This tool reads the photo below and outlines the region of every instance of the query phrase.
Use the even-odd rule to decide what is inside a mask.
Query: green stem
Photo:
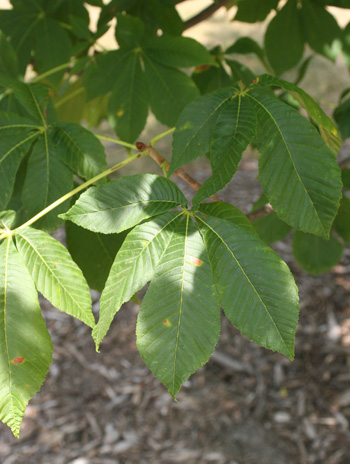
[[[104,177],[121,168],[127,164],[135,160],[148,155],[149,151],[147,150],[142,153],[138,152],[130,156],[123,161],[99,174],[93,178],[87,181],[68,193],[63,196],[44,209],[36,215],[16,229],[15,230],[23,229],[31,225],[39,219],[58,206],[73,196],[86,188]],[[0,239],[3,238],[4,234],[0,234]]]
[[[172,128],[156,136],[150,140],[151,147],[152,146],[153,146],[161,139],[167,135],[168,135],[174,132],[175,131],[175,127]]]
[[[71,93],[67,95],[60,100],[55,104],[56,109],[58,108],[68,101],[81,93],[85,91],[84,87],[80,87]]]
[[[137,150],[137,148],[135,145],[116,139],[111,137],[99,135],[95,134],[96,137],[102,140],[113,142],[113,143],[121,145],[128,148],[135,149]]]
[[[72,61],[65,63],[60,65],[45,72],[37,76],[35,76],[32,80],[31,78],[31,83],[34,83],[40,81],[53,74],[67,68],[72,65]]]

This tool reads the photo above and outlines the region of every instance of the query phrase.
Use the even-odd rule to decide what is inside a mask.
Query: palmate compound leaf
[[[195,215],[204,240],[212,269],[215,284],[220,302],[228,318],[243,334],[256,343],[262,346],[286,355],[292,360],[294,356],[294,338],[299,314],[297,289],[292,274],[282,259],[259,238],[245,216],[232,206],[227,204],[213,204],[202,205],[203,214]]]
[[[85,323],[90,327],[94,327],[95,323],[91,308],[91,299],[89,289],[81,271],[72,259],[69,253],[63,245],[49,235],[42,231],[28,227],[27,228],[16,231],[16,241],[18,250],[38,290],[56,307],[62,311],[77,318]]]
[[[0,112],[0,198],[0,209],[4,209],[8,203],[12,193],[16,175],[21,161],[28,151],[31,145],[40,133],[37,126],[31,120],[15,114]]]
[[[179,117],[173,139],[173,154],[169,171],[169,176],[177,169],[183,165],[201,156],[203,156],[209,151],[212,135],[218,115],[223,107],[233,96],[237,89],[233,87],[228,87],[200,97],[186,107]]]
[[[332,120],[330,119],[322,109],[313,99],[310,95],[296,85],[279,78],[267,74],[263,74],[256,79],[254,86],[266,86],[266,85],[279,87],[287,91],[306,111],[313,122],[318,128],[322,137],[327,145],[335,155],[337,155],[342,144],[342,140],[338,131]]]
[[[136,328],[137,344],[140,354],[155,376],[167,387],[170,394],[175,397],[184,381],[197,369],[207,362],[214,349],[219,337],[220,327],[220,312],[211,271],[203,241],[195,225],[188,214],[181,220],[177,219],[177,227],[166,250],[163,255],[141,306]]]
[[[42,318],[36,289],[26,267],[16,249],[11,238],[7,238],[0,246],[0,419],[9,426],[16,437],[18,437],[21,423],[27,403],[39,389],[45,378],[52,360],[52,343],[43,318]]]
[[[256,108],[258,120],[258,133],[257,142],[259,153],[259,179],[269,201],[280,218],[290,225],[298,229],[327,238],[339,205],[341,194],[341,179],[340,170],[333,154],[320,136],[316,128],[297,111],[275,98],[257,91],[252,91],[247,94]]]
[[[107,233],[118,233],[134,226],[144,220],[162,213],[179,206],[187,207],[187,201],[176,185],[169,180],[156,175],[146,174],[139,174],[123,177],[102,186],[91,188],[81,196],[75,204],[67,213],[60,215],[62,219],[70,220],[78,225],[94,232]]]
[[[204,200],[222,189],[232,178],[236,172],[244,150],[245,150],[253,137],[256,129],[256,115],[253,107],[248,99],[239,95],[234,99],[227,102],[221,109],[217,118],[212,137],[210,149],[210,155],[212,170],[212,176],[206,180],[196,193],[193,199],[193,207],[195,208]]]
[[[134,228],[127,236],[116,257],[113,264],[100,300],[100,315],[98,323],[94,329],[92,334],[96,344],[97,350],[107,332],[116,312],[118,312],[123,303],[130,300],[134,294],[145,286],[147,282],[151,280],[162,256],[174,232],[175,227],[177,223],[175,220],[182,216],[182,213],[174,211],[163,214]]]

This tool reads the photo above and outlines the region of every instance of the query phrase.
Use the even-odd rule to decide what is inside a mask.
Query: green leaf
[[[11,43],[7,39],[6,35],[0,30],[0,73],[13,77],[17,77],[18,73],[18,60],[15,52]]]
[[[79,124],[83,118],[84,108],[86,104],[86,92],[83,86],[82,82],[82,78],[79,78],[67,87],[66,91],[63,94],[58,96],[55,100],[55,105],[57,110],[58,116],[59,121],[71,122]]]
[[[84,192],[72,208],[65,214],[60,215],[61,218],[70,220],[76,224],[95,232],[106,233],[118,233],[134,226],[144,220],[160,214],[178,206],[187,206],[187,201],[176,185],[169,180],[159,176],[148,174],[139,174],[131,176],[127,176],[98,187],[93,187]]]
[[[227,87],[233,84],[233,81],[220,62],[217,66],[210,66],[206,65],[197,67],[192,74],[192,78],[195,83],[200,91],[202,95],[213,92],[220,88]]]
[[[267,67],[265,52],[260,46],[257,42],[249,37],[241,37],[234,42],[231,46],[226,49],[225,54],[255,54],[259,59],[264,66]]]
[[[35,51],[35,58],[36,64],[40,73],[50,70],[70,60],[71,44],[68,33],[64,28],[60,26],[58,22],[46,15],[39,23],[36,29],[37,37]],[[55,85],[58,85],[64,73],[64,69],[47,77],[47,79]]]
[[[333,15],[320,5],[311,0],[302,0],[301,17],[305,39],[313,50],[328,58],[334,62],[341,49],[340,39],[341,31],[337,22]]]
[[[81,271],[72,259],[69,253],[63,245],[43,231],[28,227],[16,231],[16,241],[18,250],[39,292],[55,306],[62,311],[77,318],[82,321],[90,327],[94,327],[95,323],[91,308],[91,299],[89,289]]]
[[[342,140],[333,122],[313,99],[310,95],[296,85],[281,79],[265,74],[259,77],[255,85],[260,86],[264,86],[268,85],[275,86],[282,88],[288,92],[307,112],[310,117],[319,130],[322,137],[327,145],[335,155],[337,155],[342,144]]]
[[[108,235],[95,233],[83,228],[77,226],[71,222],[65,223],[67,247],[74,260],[78,265],[82,271],[90,288],[102,292],[116,254],[125,239],[126,233],[114,234]]]
[[[105,151],[103,146],[94,134],[77,124],[71,123],[59,123],[54,126],[53,140],[56,147],[56,156],[64,162],[72,171],[85,179],[89,179],[99,174],[107,168]]]
[[[199,98],[185,108],[180,117],[177,123],[173,138],[173,154],[169,172],[169,176],[177,169],[188,162],[206,154],[209,150],[212,135],[217,117],[224,104],[232,98],[236,89],[231,87],[231,88],[220,89],[213,93]]]
[[[220,312],[210,267],[202,239],[191,218],[187,215],[179,224],[160,262],[141,306],[136,328],[137,346],[142,357],[155,376],[167,387],[170,394],[175,397],[184,381],[196,370],[206,363],[213,352],[219,336],[220,328]]]
[[[205,203],[200,205],[200,211],[205,214],[210,215],[208,216],[224,219],[233,222],[237,226],[243,229],[245,229],[249,232],[254,234],[255,230],[247,216],[243,214],[240,210],[231,204],[221,201],[219,202]]]
[[[268,215],[259,217],[251,222],[260,237],[266,244],[270,244],[275,242],[281,240],[286,237],[292,228],[287,224],[279,218],[275,212],[268,213]]]
[[[299,62],[302,57],[304,49],[304,41],[299,11],[296,0],[289,0],[285,5],[270,22],[266,30],[265,37],[265,48],[268,59],[273,69],[280,74],[294,67]]]
[[[39,389],[45,378],[52,360],[52,343],[43,318],[42,318],[37,294],[32,280],[22,260],[14,246],[11,238],[7,238],[0,246],[0,383],[0,419],[9,426],[15,436],[19,436],[20,425],[27,405],[29,401]]]
[[[19,72],[24,75],[27,66],[31,58],[32,49],[34,48],[35,40],[35,30],[39,20],[37,11],[29,11],[10,9],[12,10],[0,10],[0,27],[10,39],[13,48],[18,58]]]
[[[85,20],[80,17],[73,15],[69,15],[70,23],[71,24],[73,33],[79,38],[89,40],[91,37],[91,32],[89,29],[89,24]]]
[[[229,220],[211,217],[196,216],[207,250],[214,277],[214,281],[222,307],[233,325],[254,342],[262,346],[286,355],[292,360],[294,356],[294,340],[298,318],[298,302],[297,289],[292,275],[287,266],[275,252],[261,241],[257,234]]]
[[[148,96],[147,83],[140,62],[139,53],[132,52],[124,58],[123,65],[115,77],[115,83],[109,101],[108,106],[109,122],[113,129],[122,140],[130,142],[134,142],[145,126],[148,114]]]
[[[41,124],[45,127],[47,123],[53,122],[52,120],[54,116],[51,113],[50,105],[52,102],[49,96],[49,87],[39,84],[25,84],[18,81],[12,80],[11,84],[15,97],[31,118]],[[48,114],[48,109],[50,110]],[[47,117],[50,116],[50,119]]]
[[[338,125],[341,134],[343,139],[345,140],[350,137],[350,98],[346,98],[348,99],[343,100],[340,104],[334,111],[333,116]]]
[[[15,220],[16,216],[16,212],[11,210],[7,210],[9,211],[4,211],[0,212],[0,229],[5,230],[10,230],[10,229],[12,225]]]
[[[128,15],[122,14],[117,14],[117,25],[115,31],[116,38],[118,43],[120,47],[137,47],[142,39],[145,30],[144,25],[141,19],[135,16]]]
[[[219,191],[230,181],[236,172],[243,153],[254,136],[256,128],[256,117],[254,109],[248,99],[239,95],[233,100],[227,102],[220,112],[217,119],[211,141],[210,154],[212,169],[212,176],[206,180],[196,193],[193,199],[193,206],[194,208],[205,199]]]
[[[342,255],[344,248],[334,236],[330,235],[329,241],[324,239],[310,234],[306,234],[300,231],[295,231],[293,238],[293,254],[296,260],[303,269],[310,273],[315,275],[329,271],[332,267],[338,263]]]
[[[38,128],[31,121],[16,114],[0,112],[0,137],[1,141],[0,148],[0,209],[4,209],[7,205],[11,197],[17,172],[20,165],[21,161],[29,150],[32,143],[39,134]]]
[[[254,80],[256,76],[253,73],[248,67],[243,64],[238,62],[238,61],[226,59],[226,63],[230,68],[232,73],[232,77],[234,81],[241,81],[245,84],[247,85],[251,84]]]
[[[343,195],[343,196],[340,202],[340,206],[336,217],[333,225],[336,231],[341,238],[346,242],[350,244],[350,199],[349,199]]]
[[[259,21],[263,21],[272,9],[276,9],[278,4],[278,0],[239,0],[237,6],[238,6],[238,10],[233,20],[251,23],[255,23]]]
[[[158,120],[164,124],[171,127],[175,125],[182,110],[197,97],[199,96],[199,91],[191,78],[181,71],[168,67],[162,65],[150,59],[144,54],[145,73],[148,86],[149,100],[152,111]]]
[[[343,188],[347,190],[350,190],[350,169],[348,169],[344,168],[343,170],[342,168],[342,176]]]
[[[319,135],[317,129],[295,110],[277,99],[264,94],[250,92],[247,96],[252,99],[257,111],[258,123],[259,179],[266,195],[279,217],[293,227],[327,238],[333,221],[337,211],[341,194],[340,170],[337,164],[335,157]]]
[[[151,39],[145,44],[144,49],[147,55],[151,60],[156,61],[163,65],[173,67],[187,67],[205,65],[216,65],[215,61],[211,56],[208,50],[201,44],[192,38],[179,36],[163,35],[163,36]]]
[[[90,64],[84,72],[83,77],[83,81],[87,94],[87,99],[90,100],[107,93],[111,91],[115,83],[116,78],[118,74],[123,67],[124,60],[130,53],[129,49],[118,49],[97,55],[92,58]]]
[[[142,289],[152,278],[160,260],[174,232],[176,221],[182,214],[178,212],[169,212],[159,216],[136,227],[128,234],[115,259],[113,264],[100,300],[100,315],[98,323],[94,329],[92,334],[98,349],[101,342],[106,334],[115,315],[119,310],[123,303],[130,300],[136,292]]]
[[[56,156],[54,143],[51,132],[43,132],[45,133],[37,139],[28,162],[25,181],[23,189],[22,200],[27,213],[31,217],[38,213],[46,207],[73,189],[73,184],[72,172]],[[57,229],[63,222],[56,216],[61,212],[67,210],[69,203],[66,201],[44,216],[43,218],[36,222],[36,226],[49,232]]]

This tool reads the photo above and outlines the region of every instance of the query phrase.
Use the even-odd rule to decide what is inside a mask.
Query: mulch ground
[[[51,307],[46,301],[42,301],[43,313],[54,342],[54,360],[46,381],[41,390],[30,403],[23,422],[20,440],[14,439],[7,427],[0,424],[0,464],[96,464],[167,463],[264,464],[350,464],[350,253],[348,248],[341,262],[329,273],[314,277],[304,273],[293,260],[289,238],[274,247],[290,266],[300,290],[301,314],[296,340],[296,355],[293,363],[283,356],[258,347],[241,335],[223,315],[221,337],[215,353],[209,362],[186,382],[175,402],[143,363],[136,349],[135,328],[138,305],[127,303],[118,314],[101,348],[101,354],[95,352],[89,329],[79,322]],[[232,201],[246,212],[260,192],[256,179],[257,167],[255,159],[246,158],[230,186],[222,193],[222,198]],[[98,295],[94,293],[94,310],[98,313]],[[200,173],[205,178],[208,169],[204,165]]]

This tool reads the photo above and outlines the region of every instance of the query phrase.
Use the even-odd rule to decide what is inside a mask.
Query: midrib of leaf
[[[162,203],[162,202],[167,203],[174,203],[174,205],[179,205],[179,203],[173,200],[160,200],[154,199],[156,200],[147,200],[130,203],[116,207],[111,207],[107,209],[100,209],[97,211],[86,212],[77,214],[75,215],[82,216],[90,215],[94,214],[98,214],[102,212],[116,211],[116,210],[133,206],[141,204],[146,204],[155,202]]]
[[[219,239],[225,246],[237,264],[239,268],[249,283],[265,310],[273,324],[277,332],[285,347],[287,352],[289,353],[289,350],[285,343],[285,342],[272,316],[267,307],[261,298],[257,290],[240,264],[238,259],[235,256],[233,252],[228,245],[220,235],[208,224],[199,217],[200,216],[195,215],[195,218],[199,220],[207,226]]]
[[[177,331],[175,346],[174,354],[173,377],[173,384],[172,391],[175,391],[176,364],[178,348],[179,344],[180,331],[182,312],[183,302],[184,280],[185,270],[186,258],[187,248],[188,232],[188,228],[190,217],[189,215],[186,215],[186,225],[185,240],[184,253],[182,271],[182,277],[180,295],[180,302],[179,315]]]
[[[29,128],[38,129],[40,128],[36,125],[22,124],[13,124],[15,125],[1,126],[0,125],[0,130],[15,128]]]
[[[46,188],[45,201],[45,205],[47,205],[49,196],[50,175],[50,156],[49,152],[47,136],[47,132],[45,130],[44,135],[45,146],[46,156],[46,161],[47,159],[46,166],[46,176],[47,174],[46,183]]]
[[[7,306],[7,292],[8,270],[8,262],[9,250],[11,238],[7,238],[7,245],[5,263],[4,287],[4,330],[5,346],[8,364],[9,382],[9,393],[11,409],[12,413],[12,417],[15,418],[15,414],[12,395],[11,390],[12,392],[12,382],[11,365],[9,356],[9,352],[7,338],[7,324],[6,320]]]
[[[35,105],[39,114],[44,127],[46,128],[47,126],[46,122],[41,110],[34,93],[33,92],[30,86],[28,86],[28,88],[30,92],[33,99]],[[46,135],[46,132],[45,133]]]
[[[27,138],[23,140],[13,147],[1,158],[0,163],[0,164],[15,150],[28,141],[33,138],[39,135],[40,133],[41,132],[37,132],[27,137]]]
[[[268,114],[271,119],[276,127],[279,133],[291,161],[295,172],[305,192],[305,193],[309,200],[315,212],[316,217],[321,229],[325,234],[326,232],[320,220],[318,213],[310,196],[302,180],[294,162],[291,151],[290,150],[287,142],[284,137],[282,132],[277,122],[274,118],[270,111],[258,100],[248,93],[247,96],[253,100],[262,107],[264,111]]]
[[[62,283],[60,279],[58,278],[45,259],[40,253],[37,249],[27,237],[21,234],[21,238],[27,242],[40,259],[43,264],[45,265],[49,272],[61,286],[69,297],[78,308],[80,308],[81,313],[84,314],[84,310],[80,307],[79,301],[76,301],[69,291],[66,288]]]

